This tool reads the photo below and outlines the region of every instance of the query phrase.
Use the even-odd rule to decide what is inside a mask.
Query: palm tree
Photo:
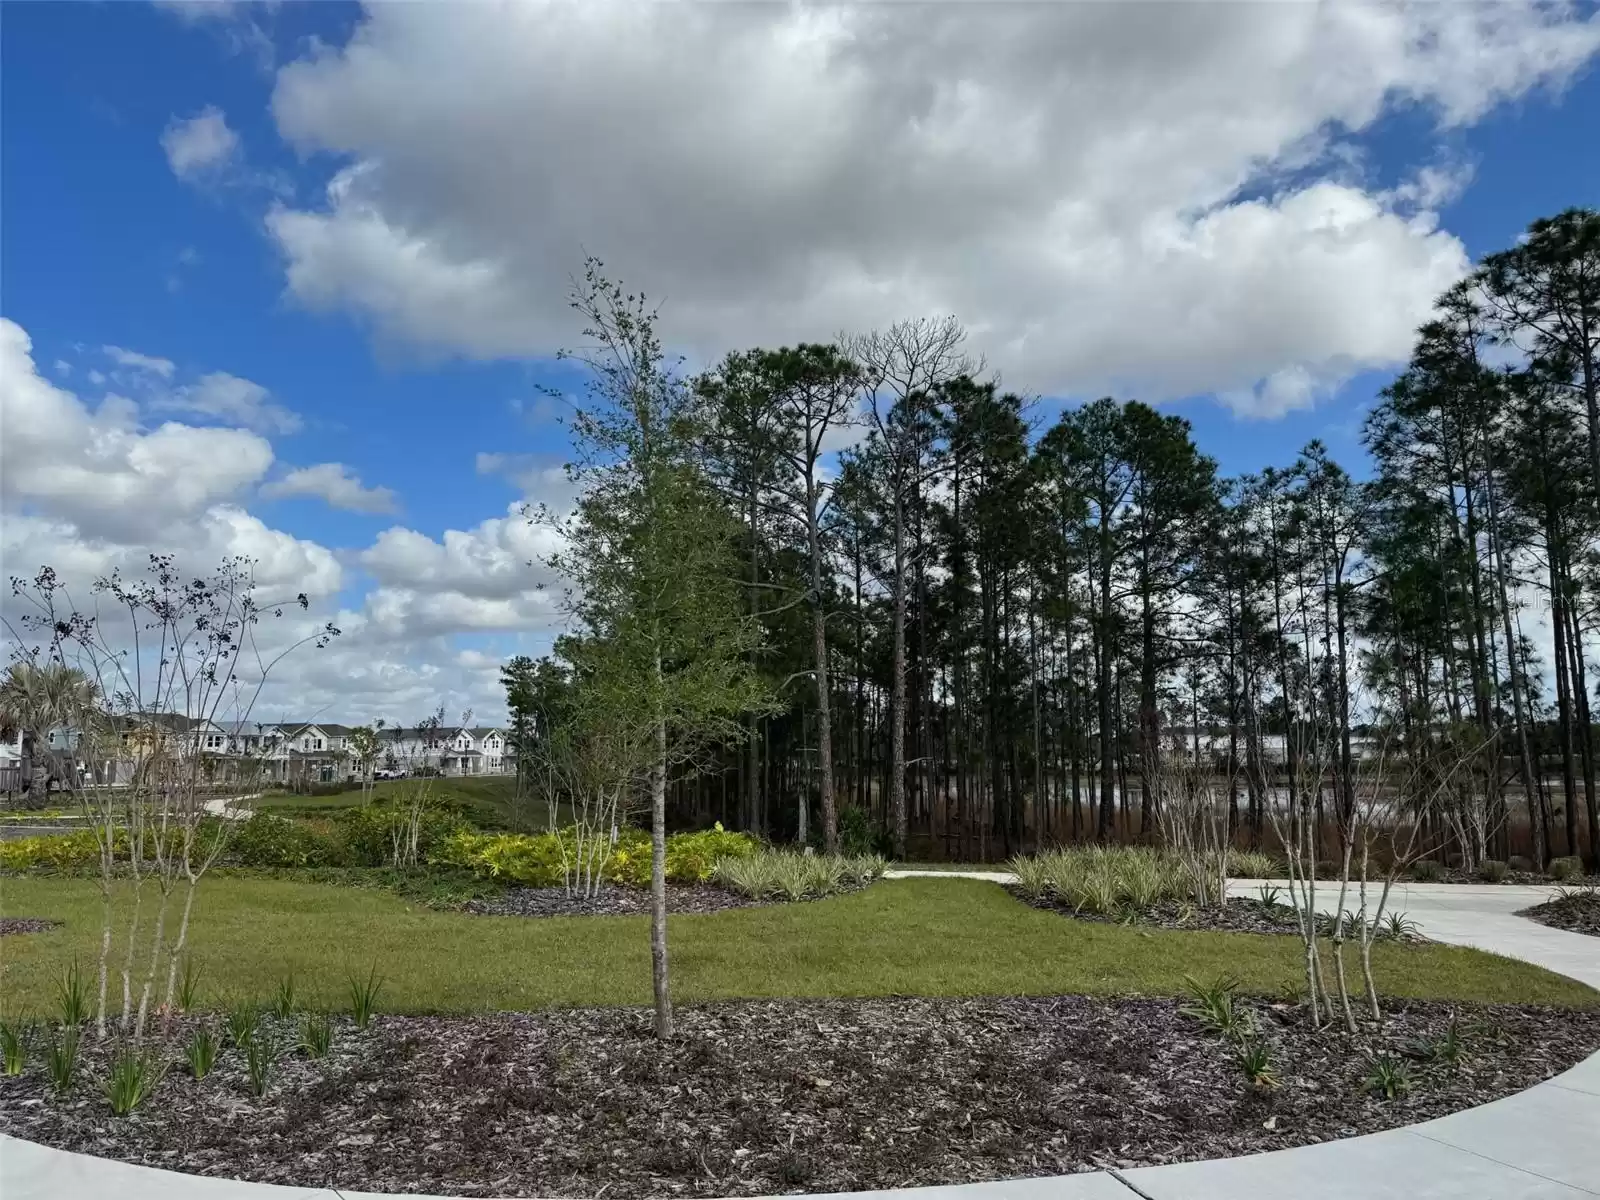
[[[55,661],[39,666],[28,661],[11,664],[0,686],[0,724],[20,732],[20,775],[24,792],[32,791],[36,769],[35,758],[40,737],[48,738],[51,731],[60,728],[82,731],[96,710],[98,687],[80,670]]]

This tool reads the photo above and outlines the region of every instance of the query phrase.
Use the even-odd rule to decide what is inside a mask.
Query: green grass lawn
[[[1299,977],[1299,945],[1292,937],[1160,931],[1076,921],[1023,905],[994,883],[924,879],[882,882],[860,893],[817,902],[672,917],[670,934],[675,996],[686,1002],[742,997],[1182,992],[1184,976],[1234,975],[1250,990],[1271,991]],[[204,969],[203,997],[208,1004],[251,993],[264,999],[281,976],[292,970],[308,1003],[342,1005],[347,972],[376,965],[387,980],[381,1006],[398,1012],[461,1011],[646,1003],[650,994],[646,917],[533,918],[475,916],[422,909],[381,891],[246,877],[208,879],[197,903],[192,945]],[[0,879],[0,913],[65,921],[55,932],[7,937],[0,949],[0,986],[6,1011],[43,1010],[53,1003],[55,982],[75,955],[91,971],[99,936],[98,902],[93,881],[32,877]],[[1600,993],[1536,967],[1468,949],[1442,946],[1383,945],[1374,956],[1382,990],[1393,995],[1489,1002],[1529,1001],[1574,1006],[1600,1005]]]
[[[548,815],[544,803],[526,794],[518,801],[514,777],[507,776],[485,776],[474,778],[440,778],[432,781],[432,795],[439,800],[459,804],[475,824],[484,829],[544,829]],[[349,790],[326,796],[305,796],[281,792],[269,792],[250,802],[251,806],[287,815],[326,815],[333,811],[362,806],[363,798],[359,785],[352,785]],[[390,800],[416,786],[418,780],[376,781],[371,794],[373,802]]]

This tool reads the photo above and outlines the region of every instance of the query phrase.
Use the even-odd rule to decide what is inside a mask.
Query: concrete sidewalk
[[[1129,1170],[930,1188],[841,1194],[860,1200],[1368,1200],[1592,1200],[1600,1195],[1600,1053],[1571,1070],[1514,1096],[1407,1128],[1259,1155]],[[1518,958],[1600,987],[1600,939],[1554,930],[1511,914],[1546,898],[1554,889],[1484,885],[1410,884],[1391,892],[1389,910],[1404,912],[1430,938]],[[60,1151],[0,1136],[0,1200],[376,1200],[373,1194],[322,1188],[289,1188],[178,1174]],[[1007,872],[931,872],[906,869],[887,872],[887,877],[974,878],[1003,883],[1013,879]],[[1229,894],[1251,896],[1264,881],[1230,881]],[[1338,891],[1319,891],[1318,907],[1332,911]],[[412,1195],[394,1200],[438,1200]]]

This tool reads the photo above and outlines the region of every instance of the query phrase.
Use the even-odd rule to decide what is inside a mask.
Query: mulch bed
[[[1173,901],[1163,901],[1148,909],[1116,916],[1074,911],[1070,906],[1052,897],[1032,899],[1014,887],[1007,887],[1013,895],[1034,907],[1057,912],[1080,920],[1117,924],[1126,923],[1175,930],[1298,935],[1300,931],[1294,910],[1284,904],[1272,907],[1250,898],[1230,897],[1221,908],[1205,908]],[[1398,939],[1410,943],[1422,943],[1428,939],[1408,931]],[[1379,940],[1394,940],[1386,928],[1379,933]],[[1396,909],[1387,908],[1384,917]]]
[[[513,887],[493,897],[468,901],[463,907],[465,911],[486,915],[541,917],[560,916],[649,914],[650,894],[646,889],[608,885],[594,898],[570,896],[561,887],[545,888]],[[669,913],[705,913],[765,904],[722,888],[706,885],[668,885],[667,904]]]
[[[1540,923],[1565,930],[1600,937],[1600,889],[1591,889],[1566,896],[1523,910],[1518,914]]]
[[[484,915],[538,917],[604,915],[637,915],[650,913],[650,895],[647,889],[608,884],[596,898],[569,896],[561,887],[543,888],[513,887],[491,897],[472,899],[461,906],[464,911]],[[666,892],[668,913],[687,914],[710,913],[732,909],[801,902],[776,898],[754,899],[720,887],[704,884],[669,884]],[[830,894],[837,896],[860,890],[856,887],[842,886]]]
[[[1600,886],[1600,876],[1587,876],[1573,877],[1566,880],[1556,880],[1546,875],[1528,871],[1510,871],[1496,883],[1506,886]],[[1433,879],[1419,879],[1404,876],[1398,883],[1439,883],[1484,885],[1491,883],[1474,872],[1466,872],[1453,867],[1446,869],[1442,877]]]
[[[339,1021],[332,1056],[319,1062],[288,1054],[264,1100],[248,1095],[240,1052],[226,1050],[212,1075],[197,1083],[176,1067],[134,1116],[115,1119],[90,1082],[65,1102],[51,1097],[36,1051],[22,1077],[0,1079],[0,1131],[49,1145],[193,1173],[284,1184],[439,1194],[518,1196],[712,1197],[947,1184],[1155,1164],[1285,1148],[1422,1121],[1523,1089],[1566,1068],[1600,1045],[1600,1012],[1395,1002],[1385,1028],[1355,1037],[1306,1031],[1297,1009],[1246,1000],[1272,1050],[1281,1086],[1264,1091],[1247,1084],[1227,1047],[1166,999],[1068,998],[908,999],[746,1002],[680,1009],[678,1040],[657,1044],[643,1010],[598,1009],[459,1017],[379,1017],[365,1033]],[[1361,1090],[1371,1052],[1405,1054],[1419,1039],[1437,1037],[1457,1018],[1466,1032],[1466,1054],[1455,1067],[1412,1062],[1413,1091],[1397,1101],[1380,1101]],[[103,1076],[110,1050],[87,1039],[83,1055],[90,1075]]]
[[[58,927],[62,923],[58,920],[38,918],[0,917],[0,936],[4,936],[42,932]]]

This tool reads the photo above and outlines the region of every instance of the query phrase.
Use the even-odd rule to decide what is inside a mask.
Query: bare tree
[[[906,614],[909,573],[923,549],[908,538],[908,515],[934,472],[932,398],[936,388],[957,378],[982,371],[982,364],[961,351],[967,334],[955,316],[898,322],[885,331],[840,336],[839,343],[855,362],[861,375],[865,417],[873,435],[866,454],[885,488],[892,542],[892,651],[889,804],[895,855],[903,858],[906,852],[907,822],[905,782],[906,672]]]

